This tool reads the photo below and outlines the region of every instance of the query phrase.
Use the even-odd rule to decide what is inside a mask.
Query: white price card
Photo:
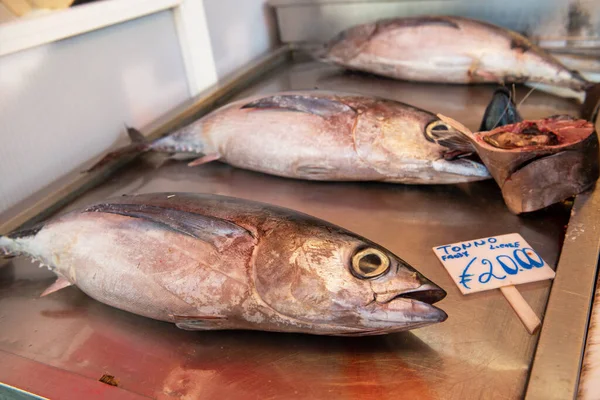
[[[555,278],[555,273],[533,248],[517,233],[503,235],[433,247],[434,251],[462,293],[466,294],[508,286]]]

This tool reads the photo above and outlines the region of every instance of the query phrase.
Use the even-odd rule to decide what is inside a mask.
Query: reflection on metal
[[[540,347],[552,339],[563,318],[583,318],[588,309],[591,291],[572,268],[590,275],[590,263],[584,268],[574,263],[597,257],[597,247],[587,240],[588,226],[598,221],[598,193],[577,197],[574,219],[569,223],[570,204],[560,204],[522,218],[509,213],[493,180],[460,185],[416,186],[373,183],[323,183],[280,178],[239,169],[217,162],[190,169],[184,162],[171,161],[155,169],[144,156],[117,171],[116,166],[91,176],[77,176],[37,197],[35,205],[6,221],[0,228],[3,233],[26,222],[41,219],[64,205],[66,210],[119,194],[164,191],[208,192],[246,198],[291,208],[338,224],[376,242],[396,253],[449,293],[438,305],[450,315],[444,323],[400,334],[357,339],[241,331],[211,332],[187,332],[168,324],[124,312],[99,303],[73,286],[39,299],[39,294],[54,280],[52,274],[19,256],[0,269],[0,377],[7,383],[55,399],[68,391],[104,390],[109,398],[173,397],[208,398],[361,398],[478,399],[492,394],[511,399],[523,398],[529,374],[541,377],[565,363],[559,370],[576,379],[579,367],[573,360],[581,355],[585,325],[558,336],[567,345],[548,363],[540,362],[544,352],[538,351],[534,370],[530,371],[538,335],[528,335],[498,290],[462,296],[431,250],[436,245],[514,232],[520,233],[554,269],[557,263],[564,239],[564,225],[570,225],[550,302],[559,305],[548,307]],[[317,88],[383,96],[447,115],[475,130],[495,87],[491,86],[430,85],[396,81],[343,71],[336,67],[312,62],[288,62],[289,50],[283,49],[259,65],[206,93],[146,130],[154,138],[199,116],[232,98],[275,91]],[[535,91],[519,109],[525,118],[538,118],[559,113],[577,113],[577,104]],[[547,281],[521,285],[518,289],[539,316],[545,310],[551,283]],[[557,393],[574,393],[575,380],[555,381],[551,385]],[[119,388],[97,382],[105,373],[116,377]],[[32,372],[57,379],[31,379]],[[517,87],[517,100],[529,90]]]
[[[600,252],[600,187],[596,187],[593,192],[581,194],[575,200],[552,288],[528,385],[526,399],[533,400],[571,399],[575,397],[584,347],[597,271],[598,259]]]
[[[38,400],[42,399],[61,400],[98,399],[123,400],[147,400],[147,397],[99,382],[97,377],[92,377],[76,374],[51,364],[34,361],[31,357],[22,357],[0,350],[0,376],[2,380],[0,384],[0,399],[21,400]],[[97,367],[99,371],[103,369],[102,365]],[[72,339],[77,336],[73,335]],[[7,393],[6,397],[2,396]]]
[[[600,284],[596,279],[596,289],[593,306],[587,335],[585,351],[579,380],[577,400],[596,400],[600,392],[600,364],[599,359],[600,351]]]
[[[34,394],[0,382],[0,399],[21,400],[44,400],[47,398],[38,396]]]

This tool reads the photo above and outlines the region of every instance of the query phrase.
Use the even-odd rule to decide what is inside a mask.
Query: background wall
[[[206,17],[209,30],[215,63],[219,79],[230,73],[274,47],[277,42],[277,31],[274,12],[267,6],[267,0],[204,0]]]
[[[0,57],[0,213],[31,194],[101,154],[124,135],[123,123],[139,126],[147,124],[159,115],[188,98],[188,89],[173,19],[170,10],[50,44]]]
[[[123,125],[144,126],[189,98],[187,79],[172,11],[162,12],[46,45],[0,57],[0,214],[50,183],[75,170],[79,170],[117,144],[127,142]],[[274,18],[267,10],[266,0],[204,0],[205,9],[218,77],[223,77],[267,51],[276,41]]]
[[[271,0],[277,7],[281,38],[285,42],[322,41],[353,25],[369,22],[382,18],[428,14],[460,15],[480,19],[504,26],[511,29],[536,36],[561,36],[567,34],[570,14],[576,9],[581,13],[590,29],[600,31],[600,2],[596,0],[434,0],[423,1],[403,0],[390,1],[372,0],[363,0],[355,2],[339,0]]]

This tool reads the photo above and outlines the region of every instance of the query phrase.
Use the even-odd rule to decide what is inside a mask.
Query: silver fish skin
[[[348,68],[404,80],[446,83],[511,83],[538,82],[580,91],[590,88],[593,84],[576,71],[571,70],[547,52],[532,43],[528,39],[514,31],[482,21],[456,16],[419,16],[387,19],[355,26],[343,31],[314,53],[318,58]]]
[[[244,329],[331,335],[377,335],[417,328],[444,321],[448,315],[431,304],[442,299],[446,293],[401,259],[384,248],[340,227],[298,212],[262,203],[219,195],[178,193],[154,193],[116,198],[58,216],[37,227],[0,238],[0,251],[27,255],[46,265],[60,277],[48,292],[73,284],[97,301],[139,315],[176,324],[180,328],[188,330]]]
[[[193,165],[217,159],[236,167],[291,178],[327,181],[379,181],[412,184],[448,184],[488,179],[490,175],[483,164],[463,157],[473,153],[473,147],[461,134],[429,112],[406,104],[381,98],[345,93],[314,90],[306,91],[282,92],[245,98],[226,105],[182,128],[151,143],[138,143],[110,153],[93,168],[97,167],[126,153],[149,151],[190,154],[194,157],[202,156]]]

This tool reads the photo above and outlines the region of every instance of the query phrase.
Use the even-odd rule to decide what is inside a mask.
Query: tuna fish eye
[[[440,120],[435,120],[428,124],[425,129],[425,134],[426,138],[430,141],[435,141],[451,130],[449,126],[444,122]]]
[[[356,253],[352,258],[352,268],[354,275],[360,278],[372,278],[380,276],[387,272],[389,270],[390,264],[389,258],[381,251],[373,248],[367,248]]]

